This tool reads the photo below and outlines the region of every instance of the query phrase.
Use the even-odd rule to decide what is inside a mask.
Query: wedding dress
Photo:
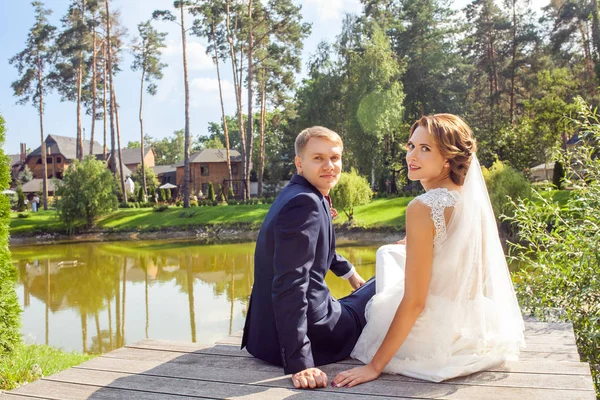
[[[442,188],[430,190],[416,199],[430,208],[435,230],[431,279],[424,309],[404,342],[384,371],[437,382],[487,369],[518,357],[519,350],[525,346],[523,334],[524,325],[498,235],[497,227],[478,160],[474,154],[461,194]],[[367,323],[351,355],[364,363],[370,362],[383,340],[404,294],[404,275],[406,249],[404,245],[385,245],[378,250],[376,260],[376,295],[370,300],[365,311]],[[447,225],[443,211],[448,207],[454,208]]]

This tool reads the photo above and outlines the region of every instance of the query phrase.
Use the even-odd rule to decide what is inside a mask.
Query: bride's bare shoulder
[[[431,220],[430,213],[431,215],[431,208],[424,203],[420,201],[415,198],[411,201],[409,203],[406,210],[406,216],[407,222],[409,218],[416,220],[420,219]]]

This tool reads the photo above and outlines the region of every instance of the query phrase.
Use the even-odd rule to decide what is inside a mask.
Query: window
[[[240,182],[233,182],[233,188],[234,194],[239,195],[241,193],[240,186]]]
[[[42,161],[40,157],[36,162],[36,164],[42,164]]]
[[[234,176],[238,175],[238,164],[231,164],[232,175]]]
[[[204,176],[209,176],[209,165],[207,164],[202,164],[200,165],[201,175]]]
[[[61,157],[57,157],[56,159],[56,163],[61,163],[62,161]]]
[[[209,187],[208,183],[203,183],[202,186],[202,191],[204,196],[206,196],[208,193],[208,185]]]
[[[53,162],[52,158],[51,157],[47,157],[47,164],[52,164]]]

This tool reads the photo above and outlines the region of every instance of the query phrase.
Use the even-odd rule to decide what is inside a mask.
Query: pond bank
[[[167,239],[171,240],[184,239],[196,239],[201,242],[212,243],[223,243],[232,242],[255,241],[258,235],[259,229],[238,227],[223,227],[213,226],[186,227],[188,229],[163,229],[152,231],[140,231],[120,232],[99,230],[70,235],[58,233],[43,233],[15,234],[11,236],[9,246],[40,244],[54,244],[72,242],[98,242],[111,241]],[[378,243],[392,243],[404,236],[404,232],[396,231],[389,228],[371,228],[335,226],[336,240],[343,240]]]

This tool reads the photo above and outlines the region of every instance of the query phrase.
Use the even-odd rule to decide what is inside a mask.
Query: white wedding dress
[[[437,382],[487,369],[518,357],[519,350],[524,347],[523,322],[499,239],[496,223],[478,161],[474,154],[461,194],[445,189],[433,189],[414,199],[430,207],[435,230],[431,279],[424,309],[404,342],[384,371]],[[383,246],[378,250],[376,260],[376,295],[370,300],[365,311],[367,324],[350,356],[365,363],[370,362],[383,340],[404,294],[404,274],[406,251],[405,245],[396,244]],[[451,218],[446,225],[444,210],[448,207],[454,207]]]

